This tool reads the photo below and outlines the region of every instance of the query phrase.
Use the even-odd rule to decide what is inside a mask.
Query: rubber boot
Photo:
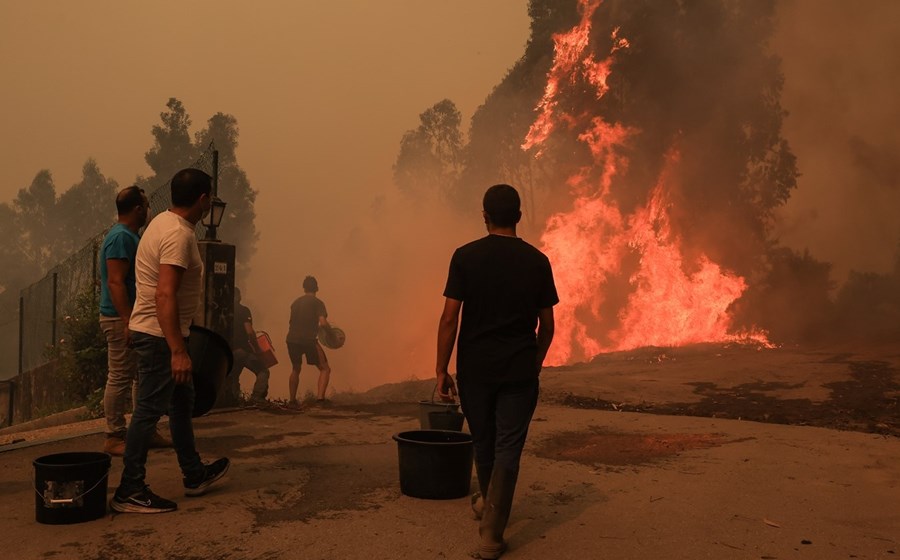
[[[518,472],[494,467],[486,495],[484,509],[479,528],[481,543],[479,550],[479,557],[486,560],[492,560],[500,557],[506,549],[506,544],[503,535],[509,519],[517,478]]]
[[[487,493],[488,488],[493,468],[493,463],[487,464],[480,464],[476,463],[475,468],[479,486],[479,491],[474,493],[471,498],[471,505],[475,520],[481,520],[484,506],[484,497]]]

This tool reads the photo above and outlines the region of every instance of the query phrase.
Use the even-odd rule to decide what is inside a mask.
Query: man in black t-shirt
[[[489,235],[457,249],[452,257],[444,295],[446,299],[439,326],[436,377],[441,398],[450,399],[457,392],[472,435],[480,494],[473,497],[473,507],[480,518],[480,558],[498,558],[506,548],[503,535],[508,520],[518,474],[521,454],[538,398],[539,386],[538,377],[554,333],[553,307],[558,298],[549,261],[543,253],[516,236],[516,225],[521,217],[518,192],[510,185],[494,185],[484,194],[483,215]],[[457,389],[447,370],[455,340],[457,351]]]
[[[320,372],[317,388],[317,403],[326,404],[326,393],[330,377],[331,369],[324,351],[318,340],[318,332],[321,327],[328,328],[327,313],[324,302],[317,298],[318,286],[316,278],[308,275],[303,282],[304,295],[296,299],[291,306],[289,329],[286,340],[292,367],[289,383],[290,398],[288,406],[294,408],[300,408],[296,398],[303,355],[306,356],[307,364],[317,366]]]
[[[235,398],[240,395],[239,377],[243,369],[248,369],[254,373],[256,378],[251,395],[251,401],[257,404],[262,404],[266,402],[270,372],[260,358],[260,350],[253,325],[251,312],[249,308],[241,304],[241,293],[239,287],[234,288],[234,313],[232,346],[234,359],[234,365],[230,377]]]

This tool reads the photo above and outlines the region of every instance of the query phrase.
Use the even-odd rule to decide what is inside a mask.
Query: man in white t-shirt
[[[158,421],[163,414],[168,414],[171,436],[183,477],[186,496],[203,495],[215,483],[222,480],[230,464],[226,457],[205,465],[195,447],[192,419],[194,396],[191,359],[188,354],[187,338],[191,321],[199,308],[202,288],[203,266],[194,232],[195,226],[210,209],[212,178],[200,169],[185,169],[175,174],[171,182],[172,207],[152,220],[141,239],[135,260],[136,282],[136,300],[128,326],[138,358],[138,399],[127,431],[121,482],[110,503],[112,509],[120,512],[159,513],[177,510],[177,504],[153,494],[145,482],[147,451]]]

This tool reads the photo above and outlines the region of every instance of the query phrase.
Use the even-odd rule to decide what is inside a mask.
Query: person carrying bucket
[[[500,557],[507,548],[503,536],[509,517],[518,474],[521,455],[538,398],[540,371],[554,334],[553,306],[559,301],[549,260],[542,252],[516,236],[516,225],[521,218],[520,199],[516,190],[508,185],[495,185],[488,189],[483,198],[483,216],[488,235],[457,249],[452,256],[444,294],[445,302],[438,329],[436,380],[440,397],[449,401],[457,393],[472,435],[476,473],[480,490],[473,498],[473,509],[479,519],[480,558],[493,559]],[[457,349],[457,387],[447,371],[455,341]]]
[[[239,379],[243,369],[248,369],[255,374],[256,378],[251,395],[251,401],[255,404],[265,404],[268,391],[268,384],[270,376],[270,371],[263,363],[260,357],[261,353],[253,323],[250,309],[246,306],[241,304],[241,290],[235,286],[234,291],[234,312],[232,348],[234,359],[234,365],[229,376],[236,397],[240,395]]]
[[[291,306],[289,326],[286,342],[292,366],[289,382],[289,407],[299,409],[300,406],[296,398],[303,355],[306,356],[307,364],[316,366],[319,370],[319,377],[317,387],[317,403],[326,404],[326,393],[330,378],[331,369],[324,350],[317,339],[320,327],[329,328],[325,303],[317,297],[318,285],[316,278],[308,275],[303,282],[304,295],[296,299]]]
[[[199,169],[182,169],[171,180],[171,208],[157,216],[148,226],[139,244],[135,262],[137,297],[129,324],[138,361],[138,400],[127,432],[121,481],[109,505],[117,512],[159,513],[177,510],[177,504],[153,493],[145,481],[148,444],[161,416],[168,413],[170,433],[183,478],[185,496],[201,496],[213,485],[222,480],[231,464],[227,457],[208,464],[203,463],[195,445],[192,417],[195,396],[188,345],[191,323],[199,308],[202,289],[203,265],[194,231],[196,225],[211,208],[212,177]]]

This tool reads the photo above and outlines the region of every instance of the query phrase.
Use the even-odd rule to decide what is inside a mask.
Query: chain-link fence
[[[93,237],[79,250],[49,271],[44,278],[22,290],[20,296],[19,373],[31,370],[48,362],[51,358],[51,352],[62,336],[62,326],[67,315],[71,313],[77,298],[88,291],[99,297],[99,268],[98,256],[101,244],[109,228]],[[152,214],[157,215],[170,207],[171,201],[169,180],[147,193]],[[212,142],[191,167],[202,170],[216,178],[215,161],[215,147]],[[198,223],[196,230],[198,237],[205,236],[206,228]]]

